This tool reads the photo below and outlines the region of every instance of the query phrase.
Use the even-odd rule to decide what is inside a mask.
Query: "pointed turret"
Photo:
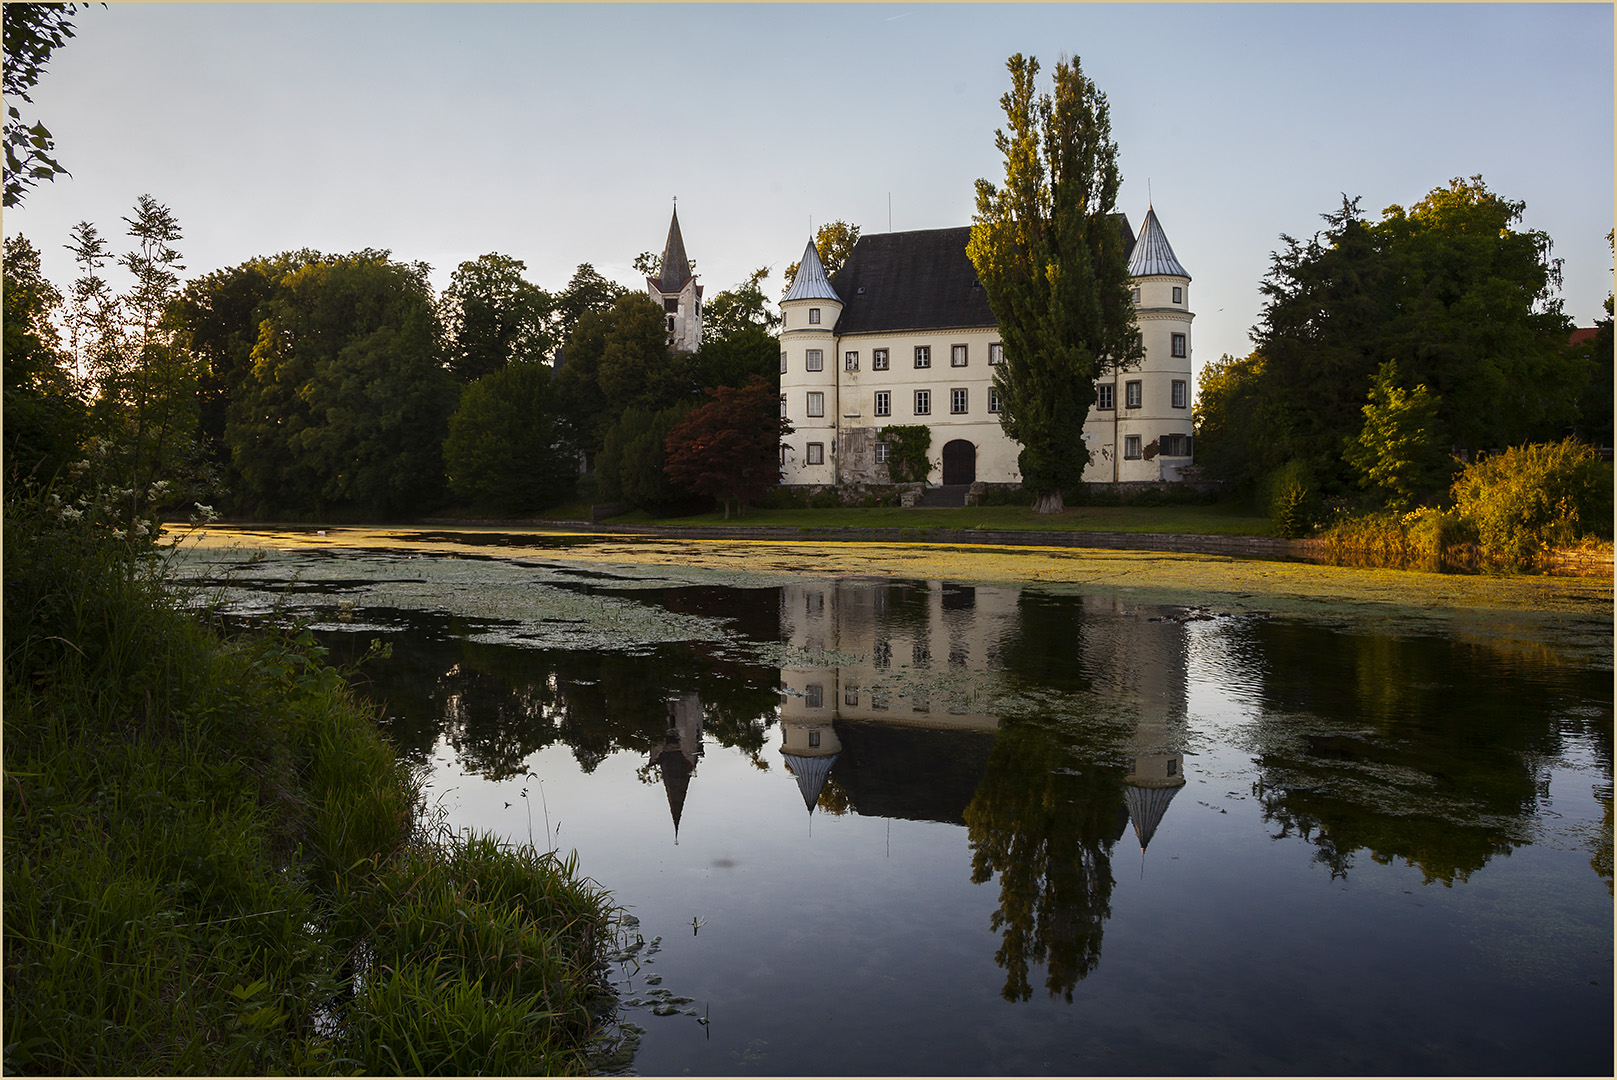
[[[657,282],[662,293],[678,293],[692,276],[679,225],[676,206],[673,214],[661,262],[661,269]]]
[[[841,303],[841,298],[830,284],[814,243],[811,238],[807,245],[793,282],[782,301],[830,299]]]
[[[1149,276],[1176,276],[1190,280],[1190,275],[1178,261],[1152,208],[1148,208],[1147,214],[1133,248],[1129,269],[1130,275],[1135,278]]]

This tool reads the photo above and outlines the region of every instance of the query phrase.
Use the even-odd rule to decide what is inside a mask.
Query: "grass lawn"
[[[732,517],[727,523],[720,511],[685,517],[655,517],[639,510],[609,520],[609,524],[781,526],[796,528],[843,528],[972,529],[1273,536],[1273,522],[1237,504],[1221,503],[1209,505],[1149,506],[1093,506],[1069,507],[1060,515],[1040,515],[1023,506],[994,506],[951,509],[882,507],[778,510],[750,508],[744,517]]]

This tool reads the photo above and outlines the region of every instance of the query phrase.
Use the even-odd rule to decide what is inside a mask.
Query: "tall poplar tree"
[[[1082,72],[1078,59],[1057,61],[1052,94],[1034,95],[1037,59],[1016,54],[1007,61],[1013,89],[1001,98],[1009,128],[996,131],[996,145],[1006,160],[1004,186],[977,180],[977,209],[967,250],[998,322],[1004,346],[1004,363],[995,369],[995,386],[1002,400],[1001,425],[1021,447],[1018,462],[1024,485],[1034,494],[1038,513],[1057,513],[1064,509],[1063,492],[1079,485],[1090,456],[1082,438],[1084,421],[1096,397],[1095,381],[1104,369],[1136,366],[1145,354],[1136,331],[1123,236],[1112,218],[1120,179],[1106,98]]]

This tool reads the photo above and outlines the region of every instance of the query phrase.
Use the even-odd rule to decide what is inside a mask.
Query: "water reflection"
[[[1462,884],[1499,856],[1543,837],[1553,770],[1584,762],[1597,777],[1598,825],[1580,835],[1596,871],[1611,889],[1611,676],[1470,628],[1441,637],[1391,636],[1357,624],[1214,614],[1192,608],[1138,604],[1125,598],[928,581],[798,581],[773,589],[631,588],[606,582],[575,587],[726,625],[728,639],[581,650],[473,643],[470,626],[450,617],[404,612],[392,659],[370,669],[396,741],[421,761],[444,741],[462,769],[494,781],[522,776],[538,751],[564,745],[586,775],[616,753],[634,754],[639,782],[663,787],[669,819],[658,822],[661,843],[678,843],[705,755],[716,745],[744,755],[805,812],[959,826],[969,854],[969,880],[998,894],[988,918],[1006,1001],[1074,1000],[1075,987],[1098,971],[1116,896],[1150,897],[1149,858],[1179,858],[1172,837],[1199,805],[1184,789],[1207,778],[1204,754],[1241,776],[1275,845],[1303,838],[1312,859],[1338,880],[1360,872],[1358,859],[1413,865],[1427,884]],[[1144,883],[1120,895],[1119,874]]]

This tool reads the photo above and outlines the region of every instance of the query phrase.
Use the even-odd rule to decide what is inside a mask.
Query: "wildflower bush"
[[[1573,544],[1586,537],[1612,538],[1612,469],[1594,448],[1569,441],[1516,447],[1483,458],[1467,467],[1450,487],[1456,512],[1471,523],[1485,554],[1521,566],[1533,565],[1551,548]]]

